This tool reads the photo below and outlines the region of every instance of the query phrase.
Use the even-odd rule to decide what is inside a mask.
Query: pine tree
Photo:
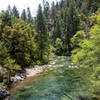
[[[32,21],[32,17],[31,12],[29,6],[27,9],[27,19],[30,24]]]
[[[44,61],[45,56],[47,59],[48,55],[48,46],[49,48],[48,39],[48,35],[45,23],[45,19],[43,14],[41,5],[39,5],[39,7],[37,17],[37,31],[38,33],[37,38],[38,46],[39,54],[39,58],[43,63]]]
[[[25,9],[23,9],[21,16],[21,17],[24,21],[27,20],[27,17]]]
[[[60,38],[61,39],[62,30],[61,29],[61,23],[59,18],[56,23],[56,25],[53,35],[54,42],[55,40],[56,42],[56,38]]]
[[[45,3],[44,4],[44,14],[46,18],[48,18],[50,9],[49,3],[47,2]]]
[[[66,14],[65,15],[66,19],[65,17],[66,21],[65,22],[65,27],[66,31],[65,29],[66,35],[66,39],[65,37],[66,41],[65,39],[66,42],[65,42],[67,45],[68,53],[70,53],[72,49],[71,46],[71,39],[73,36],[73,34],[74,36],[77,30],[77,28],[79,21],[77,14],[76,7],[75,9],[74,4],[76,3],[72,2],[71,1],[70,8],[66,9],[68,10],[67,13],[65,11]],[[72,1],[73,1],[74,0],[72,0]]]
[[[11,16],[12,13],[12,9],[10,5],[9,4],[7,10]]]
[[[56,13],[55,3],[53,1],[51,9],[51,16],[54,21]]]
[[[17,18],[19,18],[19,12],[16,7],[15,4],[12,10],[12,15]]]
[[[61,9],[62,8],[64,4],[64,0],[61,0],[60,5]]]

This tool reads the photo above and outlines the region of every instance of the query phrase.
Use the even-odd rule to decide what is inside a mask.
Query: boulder
[[[26,74],[22,73],[24,74],[20,74],[20,72],[18,75],[18,73],[13,77],[11,77],[11,81],[12,83],[16,83],[20,81],[22,81],[26,78]]]
[[[9,97],[10,95],[10,93],[5,89],[0,87],[0,100],[4,100],[4,99]]]

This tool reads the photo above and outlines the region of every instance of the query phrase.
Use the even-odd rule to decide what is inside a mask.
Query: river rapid
[[[32,77],[31,77],[16,85],[11,91],[11,93],[13,100],[82,100],[81,97],[90,98],[92,95],[93,94],[89,92],[89,89],[91,85],[89,81],[86,73],[87,69],[85,68],[81,68],[72,64],[68,57],[55,57],[51,58],[51,63],[52,63],[50,67],[47,67],[43,73],[36,75],[38,76]],[[83,99],[86,100],[92,100],[90,99]]]

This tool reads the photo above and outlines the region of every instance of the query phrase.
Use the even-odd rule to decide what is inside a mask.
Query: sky
[[[10,6],[13,7],[13,5],[17,5],[16,6],[21,13],[22,9],[27,9],[27,7],[30,7],[33,17],[34,15],[35,17],[38,7],[39,4],[42,4],[42,0],[0,0],[0,12],[2,10],[6,10],[8,6],[8,5],[12,5]],[[56,2],[57,1],[61,1],[59,0],[45,0],[48,1],[51,5],[52,1]]]

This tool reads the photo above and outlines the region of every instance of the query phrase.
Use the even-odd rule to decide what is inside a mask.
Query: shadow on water
[[[12,93],[13,100],[93,100],[88,97],[91,97],[92,93],[91,94],[88,90],[91,85],[89,82],[86,72],[86,70],[85,68],[81,70],[80,68],[69,68],[70,64],[70,62],[69,58],[65,57],[55,57],[50,60],[54,62],[55,62],[52,66],[52,67],[46,69],[44,73],[36,76],[37,77],[32,77],[27,79],[19,84],[15,88],[11,90],[11,95]]]

